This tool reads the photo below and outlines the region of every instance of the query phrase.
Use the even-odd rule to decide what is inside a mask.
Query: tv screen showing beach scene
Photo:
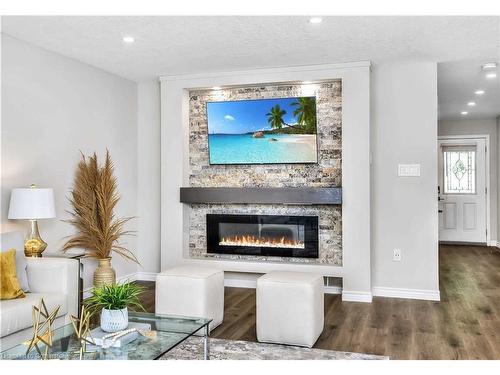
[[[295,163],[317,163],[317,144],[316,97],[291,97],[285,98],[231,101],[207,102],[209,156],[210,164],[272,164]]]

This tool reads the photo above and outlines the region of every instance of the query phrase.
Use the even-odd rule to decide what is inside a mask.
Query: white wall
[[[1,231],[20,229],[26,231],[28,223],[8,220],[7,216],[11,188],[24,187],[34,183],[41,187],[54,187],[57,219],[41,220],[39,224],[42,235],[48,244],[46,254],[57,254],[64,241],[63,237],[72,234],[73,228],[60,220],[69,217],[64,211],[70,209],[67,198],[72,184],[75,168],[80,158],[80,151],[87,155],[96,152],[102,158],[107,147],[114,161],[119,190],[122,198],[117,208],[117,216],[135,216],[137,212],[137,87],[135,83],[81,63],[25,43],[2,34],[2,75],[1,204]],[[138,266],[115,256],[112,262],[119,276],[135,273]],[[85,287],[90,285],[94,265],[86,260]],[[135,252],[136,237],[129,237],[123,243]],[[127,229],[137,229],[137,220],[133,220]]]
[[[498,157],[498,138],[497,122],[495,118],[489,119],[470,119],[448,120],[441,120],[438,124],[438,136],[455,135],[489,135],[490,148],[489,146],[490,173],[490,241],[495,242],[497,241],[498,226],[497,221],[497,210],[498,206],[497,202],[498,170],[498,165],[497,161]]]
[[[137,241],[141,266],[139,272],[160,272],[160,205],[161,201],[160,192],[160,85],[158,80],[138,83],[138,125],[137,129],[138,159],[137,185],[138,193],[138,230]]]
[[[498,220],[498,214],[500,211],[500,199],[498,199],[498,186],[500,186],[500,150],[499,152],[498,147],[500,144],[500,117],[499,115],[496,119],[497,131],[497,161],[496,159],[497,167],[497,220],[497,242],[496,246],[500,248],[500,240],[498,235],[500,232],[500,220]]]
[[[372,114],[371,118],[372,130],[373,174],[372,197],[372,282],[374,295],[390,295],[395,294],[427,298],[438,298],[438,213],[437,190],[437,68],[435,63],[419,62],[400,62],[372,66]],[[421,167],[421,177],[397,177],[398,163],[419,163]],[[401,262],[392,262],[394,248],[402,249],[402,258]]]

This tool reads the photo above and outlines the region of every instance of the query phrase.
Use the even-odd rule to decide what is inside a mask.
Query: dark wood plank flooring
[[[388,298],[374,298],[372,304],[348,302],[342,302],[340,295],[325,295],[325,329],[314,347],[325,349],[386,355],[394,359],[500,359],[500,252],[494,248],[475,246],[463,246],[441,245],[439,253],[441,302],[411,300]],[[224,322],[211,333],[212,337],[236,340],[256,341],[255,312],[255,289],[225,288],[225,311]],[[154,283],[143,282],[149,288],[142,298],[148,311],[154,311]]]

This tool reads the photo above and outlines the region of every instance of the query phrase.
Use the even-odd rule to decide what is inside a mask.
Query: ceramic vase
[[[128,323],[128,309],[126,308],[119,310],[108,310],[103,308],[101,312],[100,326],[103,331],[108,332],[115,332],[127,329]]]
[[[94,287],[99,287],[103,285],[108,285],[116,283],[116,275],[115,271],[112,267],[110,262],[112,258],[105,258],[101,259],[98,259],[98,266],[94,273],[93,277],[93,281]]]

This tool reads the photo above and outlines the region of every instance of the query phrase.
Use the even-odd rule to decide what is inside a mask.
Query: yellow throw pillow
[[[0,253],[0,300],[6,300],[20,298],[24,298],[25,294],[21,288],[16,274],[16,261],[15,257],[16,251],[15,249],[11,249]]]

